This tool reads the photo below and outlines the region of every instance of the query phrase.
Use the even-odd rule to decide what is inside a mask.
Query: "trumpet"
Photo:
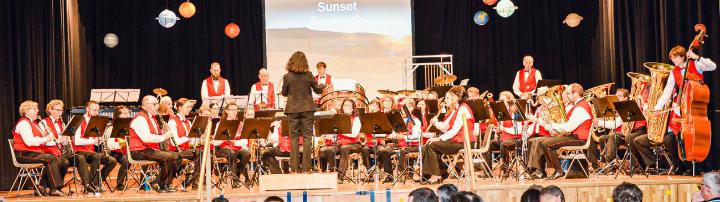
[[[490,92],[486,90],[487,91],[483,91],[485,92],[481,93],[479,97],[480,97],[480,99],[486,98],[484,99],[489,100],[493,97],[493,93],[490,93]]]

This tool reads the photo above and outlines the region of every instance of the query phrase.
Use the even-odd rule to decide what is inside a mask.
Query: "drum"
[[[355,89],[351,91],[349,90],[335,90],[333,85],[329,84],[322,92],[319,104],[323,110],[329,110],[335,108],[337,109],[338,105],[345,99],[351,99],[355,102],[357,107],[365,107],[367,104],[367,99],[365,95],[365,89],[359,84],[355,84]]]

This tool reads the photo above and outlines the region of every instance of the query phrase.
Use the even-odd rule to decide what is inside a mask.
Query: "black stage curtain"
[[[523,55],[532,55],[535,61],[535,65],[542,73],[544,78],[561,79],[564,83],[580,82],[586,86],[600,84],[601,81],[594,81],[592,75],[594,70],[598,70],[599,64],[594,62],[593,39],[597,38],[599,7],[598,1],[585,1],[563,0],[556,1],[518,0],[512,1],[520,8],[511,16],[505,19],[499,16],[492,6],[485,5],[482,1],[472,0],[415,0],[413,4],[414,55],[432,55],[442,53],[453,54],[454,73],[461,79],[470,78],[469,85],[478,87],[482,91],[498,92],[504,90],[511,90],[515,74],[522,66]],[[566,16],[574,11],[585,18],[577,28],[571,28],[562,23]],[[473,22],[474,13],[481,10],[487,12],[490,17],[489,23],[483,26],[478,25]],[[423,79],[417,79],[416,87],[422,89],[425,85]],[[423,70],[416,73],[417,78],[424,78]]]
[[[717,36],[720,32],[720,6],[718,1],[690,0],[664,0],[658,1],[642,0],[640,1],[615,1],[615,14],[616,56],[619,71],[617,77],[625,77],[625,73],[631,71],[649,74],[649,72],[641,63],[654,61],[672,64],[668,55],[669,50],[674,46],[679,45],[687,48],[693,38],[697,33],[693,31],[693,26],[698,23],[702,23],[706,25],[709,37],[701,50],[695,52],[714,61],[716,64],[720,64],[720,41]],[[709,117],[712,123],[713,135],[710,154],[706,160],[698,165],[704,170],[720,168],[720,156],[714,155],[720,153],[720,124],[720,119],[718,115],[720,96],[720,72],[716,71],[704,73],[705,81],[709,86],[711,94],[709,109]],[[624,80],[629,84],[629,79]]]

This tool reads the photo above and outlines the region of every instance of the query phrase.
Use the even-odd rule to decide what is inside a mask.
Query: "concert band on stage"
[[[171,192],[188,187],[197,188],[204,144],[209,144],[213,165],[225,165],[223,173],[231,187],[253,186],[255,178],[251,173],[276,174],[319,172],[337,172],[340,180],[354,182],[380,180],[384,183],[392,183],[405,179],[414,179],[427,183],[439,183],[464,169],[452,158],[465,148],[464,142],[469,141],[474,149],[488,147],[475,163],[474,169],[491,169],[480,173],[479,177],[493,177],[495,172],[539,178],[556,179],[567,176],[563,166],[564,150],[575,148],[584,151],[587,165],[581,165],[592,173],[607,171],[611,166],[630,162],[629,172],[658,173],[655,149],[663,147],[674,173],[679,173],[688,169],[678,150],[680,123],[671,119],[681,119],[677,94],[685,73],[702,79],[703,73],[717,69],[714,62],[678,46],[670,50],[670,57],[675,66],[665,83],[655,83],[654,78],[635,82],[629,89],[619,88],[610,96],[610,85],[589,88],[576,83],[566,85],[538,86],[543,75],[533,65],[533,56],[523,57],[523,68],[516,73],[512,91],[502,91],[495,102],[492,95],[475,87],[453,86],[444,91],[433,89],[403,93],[384,91],[382,96],[371,100],[339,95],[328,104],[313,98],[313,94],[325,95],[324,89],[333,85],[333,79],[326,71],[326,62],[317,62],[318,76],[310,73],[304,52],[295,52],[289,60],[279,88],[269,81],[268,71],[262,67],[258,74],[259,81],[250,87],[248,105],[242,107],[235,102],[203,104],[197,113],[193,113],[196,101],[185,98],[173,100],[166,96],[144,96],[136,116],[131,117],[131,109],[124,106],[115,106],[112,120],[131,119],[127,139],[110,137],[109,130],[101,137],[86,137],[85,132],[92,117],[99,116],[100,106],[96,101],[87,101],[80,126],[71,138],[62,135],[67,126],[63,121],[64,103],[59,100],[50,100],[45,109],[47,116],[40,118],[38,103],[26,100],[19,107],[20,118],[13,131],[13,145],[15,157],[20,163],[42,163],[45,167],[39,195],[63,196],[64,178],[69,167],[74,167],[84,191],[90,193],[111,187],[107,180],[116,165],[121,164],[114,189],[123,190],[140,186],[129,177],[129,158],[157,162],[159,166],[158,177],[148,183],[157,192]],[[221,120],[240,120],[237,133],[232,140],[208,140],[190,136],[194,119],[205,116],[215,129]],[[275,100],[287,97],[287,103],[283,108],[284,114],[264,118],[274,119],[266,139],[241,139],[244,122],[257,114],[280,108]],[[363,124],[361,116],[369,113],[400,115],[406,128],[399,132],[397,127],[387,134],[366,134],[360,131]],[[316,110],[350,116],[351,131],[346,134],[316,135]],[[201,89],[202,98],[230,95],[229,81],[220,76],[220,64],[214,61],[210,68],[211,76],[203,81]],[[612,100],[635,103],[645,119],[625,122],[622,114],[610,109],[611,117],[599,117],[609,112],[596,109],[598,100]],[[668,111],[672,116],[665,126],[668,132],[660,144],[651,143],[648,132],[651,118]],[[380,179],[365,176],[361,179],[352,179],[358,171],[377,173]],[[510,119],[503,118],[497,106],[506,107]],[[651,85],[662,85],[662,91],[652,92]]]

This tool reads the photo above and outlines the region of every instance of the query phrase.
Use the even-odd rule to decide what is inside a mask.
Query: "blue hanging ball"
[[[482,26],[487,24],[489,20],[489,16],[486,12],[482,11],[479,11],[474,14],[474,22],[477,24]]]

